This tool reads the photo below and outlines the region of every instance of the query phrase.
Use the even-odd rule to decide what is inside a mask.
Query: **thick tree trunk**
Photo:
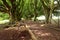
[[[50,15],[50,12],[45,9],[44,13],[45,15],[45,22],[46,24],[50,23],[49,19]]]

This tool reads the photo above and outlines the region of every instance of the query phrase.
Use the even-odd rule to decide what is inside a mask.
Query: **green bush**
[[[0,11],[0,20],[2,20],[9,19],[9,15],[6,13],[1,13]]]

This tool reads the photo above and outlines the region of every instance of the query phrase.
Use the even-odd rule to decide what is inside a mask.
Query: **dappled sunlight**
[[[50,36],[52,34],[50,33],[42,33],[41,36]]]
[[[28,25],[26,25],[26,27],[31,27]]]
[[[43,15],[36,18],[39,20],[45,20],[45,16]],[[58,17],[53,14],[52,15],[52,19],[56,20],[57,18],[58,20]],[[60,10],[55,10],[58,11],[60,12]],[[60,20],[60,15],[59,17]]]
[[[54,1],[54,4],[58,4],[58,2],[56,1]]]
[[[42,31],[39,32],[39,31],[34,32],[38,35],[42,34]]]
[[[9,20],[2,20],[1,22],[0,20],[0,24],[4,24],[9,22]]]
[[[58,19],[58,17],[54,16],[53,15],[52,19]]]
[[[43,15],[36,18],[39,20],[45,20],[45,16]]]
[[[46,24],[41,24],[43,25],[39,25],[42,27]]]
[[[37,36],[43,36],[41,37],[46,36],[51,36],[52,34],[48,32],[38,31],[39,30],[34,30],[35,34],[39,35]]]

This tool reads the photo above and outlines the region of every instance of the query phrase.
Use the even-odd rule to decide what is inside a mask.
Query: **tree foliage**
[[[22,17],[23,18],[25,19],[32,20],[30,19],[34,17],[34,21],[36,21],[36,17],[42,15],[44,12],[44,14],[46,18],[46,22],[48,23],[49,22],[51,18],[52,12],[53,11],[55,7],[54,6],[54,0],[0,0],[0,11],[6,13],[8,13],[10,15],[11,21],[20,21]]]

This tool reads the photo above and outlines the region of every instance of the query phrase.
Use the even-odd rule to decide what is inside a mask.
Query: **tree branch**
[[[40,0],[42,4],[45,9],[49,9],[49,8],[44,0]]]
[[[8,13],[8,9],[7,11],[3,6],[0,6],[0,12],[3,12]]]
[[[9,8],[10,10],[10,7],[6,1],[7,0],[2,0],[4,5],[8,11]]]
[[[16,3],[13,3],[17,1],[15,0],[10,0],[10,1],[13,7],[15,4]]]

